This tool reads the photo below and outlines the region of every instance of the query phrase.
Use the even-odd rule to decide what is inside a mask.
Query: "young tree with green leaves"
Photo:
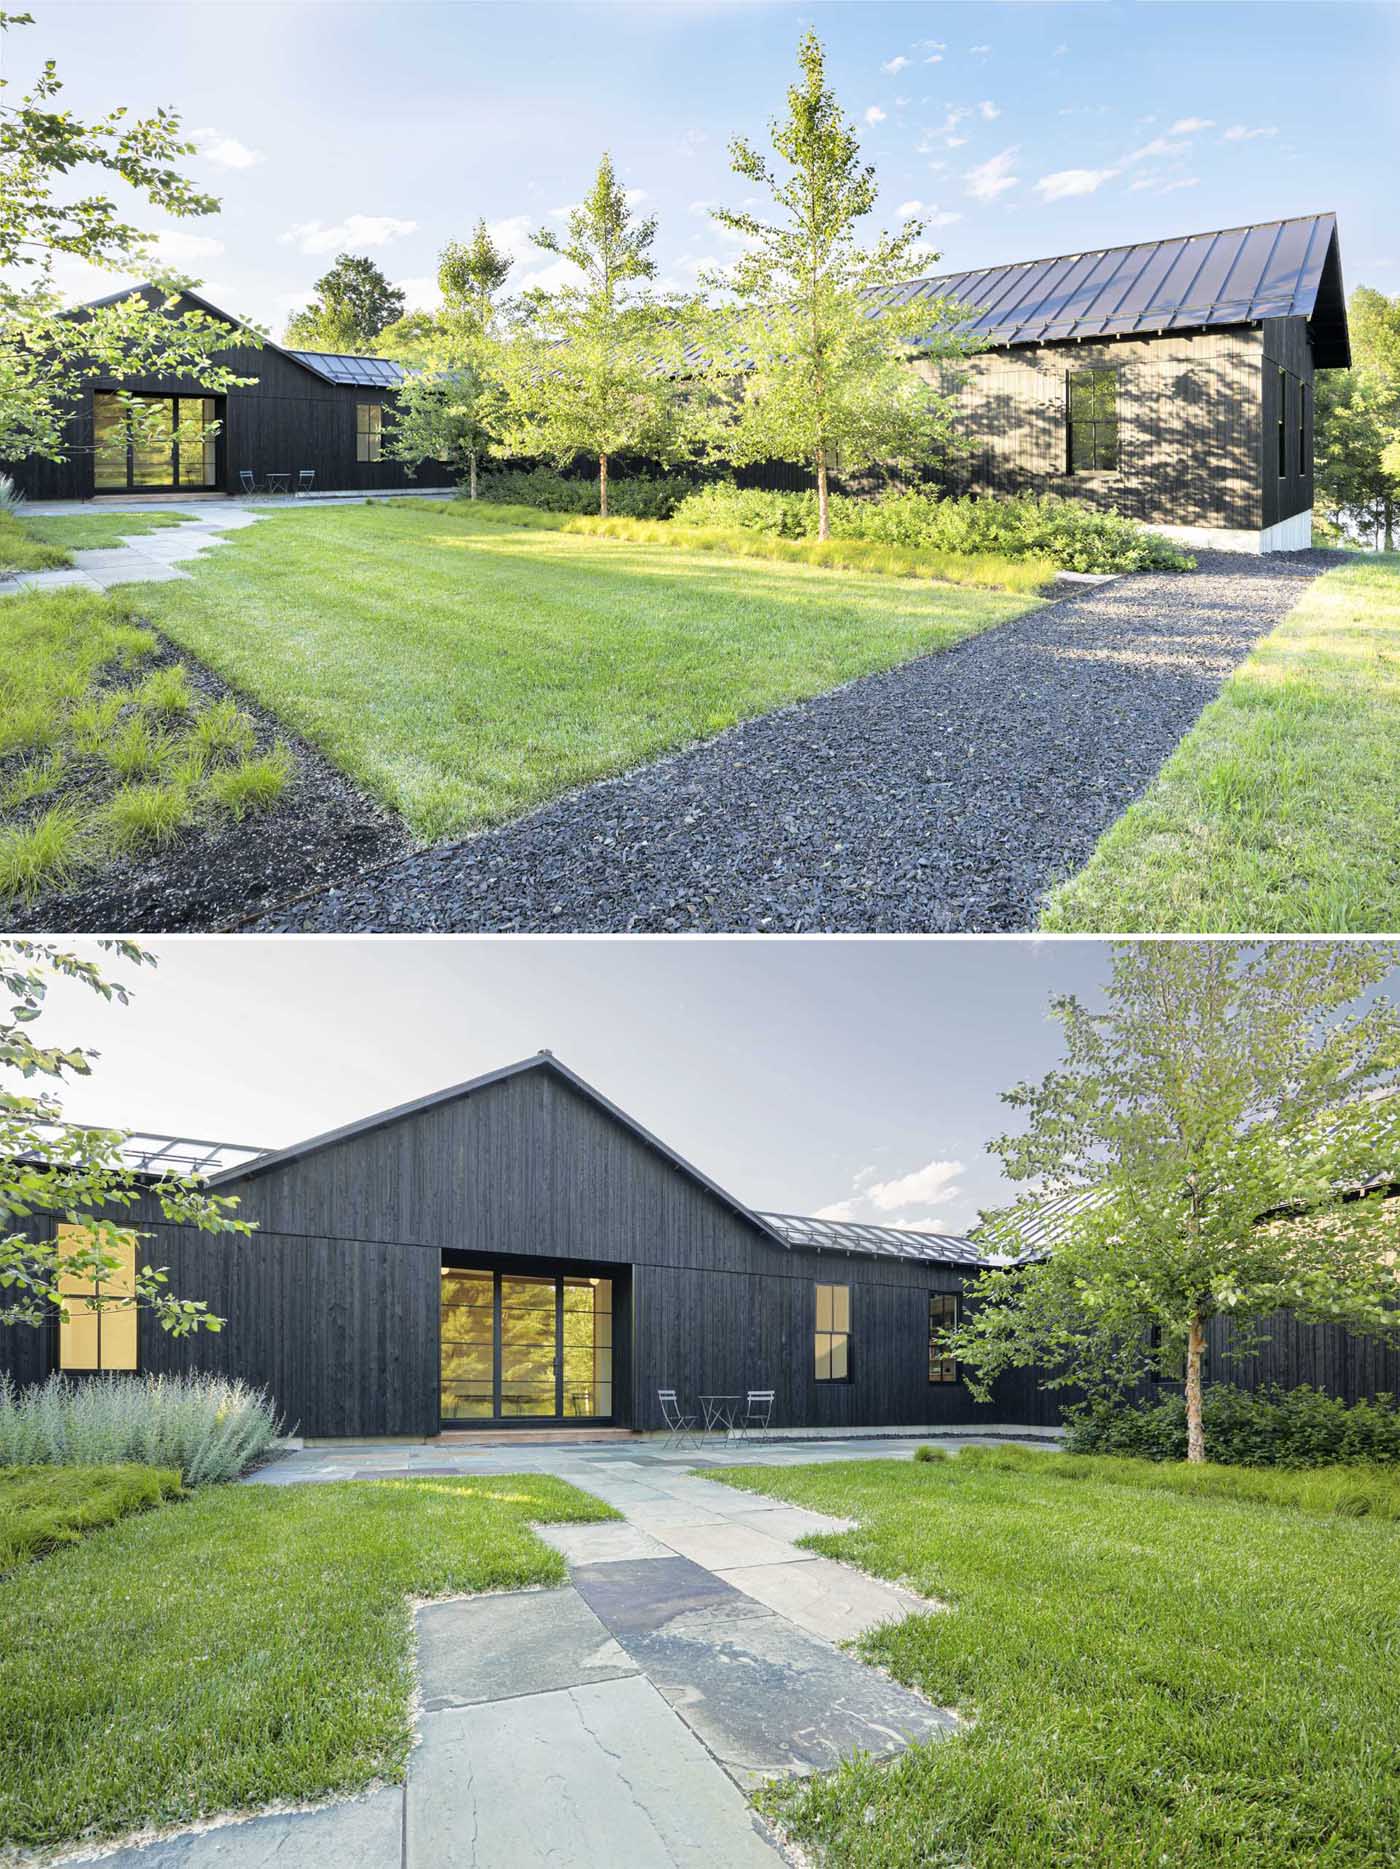
[[[355,353],[368,351],[383,330],[405,314],[405,293],[392,285],[377,264],[367,256],[344,252],[338,255],[331,269],[315,282],[313,303],[288,319],[285,342],[295,348]]]
[[[382,442],[384,457],[404,463],[410,476],[423,460],[435,460],[465,476],[471,500],[477,499],[478,462],[495,446],[495,434],[487,420],[496,405],[494,385],[486,373],[486,358],[464,359],[449,368],[426,372],[408,379],[398,393]]]
[[[1382,990],[1400,955],[1382,944],[1195,942],[1116,944],[1103,1010],[1092,1011],[1071,995],[1051,1002],[1064,1033],[1065,1057],[1038,1085],[1018,1084],[1003,1100],[1028,1118],[1027,1129],[992,1141],[1009,1179],[1032,1186],[1012,1208],[986,1217],[990,1234],[1013,1259],[1033,1249],[1038,1214],[1049,1194],[1077,1189],[1083,1196],[1052,1248],[1029,1260],[981,1275],[967,1291],[968,1308],[948,1344],[980,1398],[1004,1368],[1049,1367],[1048,1387],[1078,1385],[1099,1396],[1120,1395],[1145,1377],[1184,1375],[1190,1460],[1203,1461],[1202,1369],[1208,1325],[1225,1316],[1249,1335],[1273,1311],[1377,1335],[1400,1334],[1400,1202],[1362,1191],[1394,1179],[1400,1158],[1400,1011]]]
[[[1315,498],[1321,510],[1336,524],[1347,522],[1380,537],[1387,552],[1395,548],[1396,519],[1400,519],[1400,297],[1391,298],[1371,288],[1359,287],[1352,295],[1348,310],[1353,362],[1349,371],[1319,371],[1315,387]]]
[[[479,219],[469,242],[448,242],[439,256],[438,281],[445,311],[478,332],[489,332],[495,319],[498,295],[513,269],[512,257],[497,245],[483,219]]]
[[[192,282],[156,261],[152,243],[103,192],[80,192],[73,179],[96,170],[99,185],[114,177],[153,208],[183,219],[217,212],[217,198],[198,192],[174,166],[195,147],[180,137],[179,118],[168,109],[131,121],[121,108],[86,122],[60,106],[61,81],[51,60],[16,104],[4,99],[9,80],[0,80],[0,460],[67,459],[65,427],[87,383],[115,383],[135,438],[157,441],[166,410],[142,404],[119,386],[133,378],[166,375],[198,379],[212,395],[252,381],[217,361],[232,344],[257,346],[261,337],[253,328],[228,324],[197,310],[176,311],[176,295]],[[113,272],[147,278],[158,288],[154,303],[134,292],[111,303],[68,312],[53,284],[53,261],[62,254]],[[32,15],[0,12],[0,35],[33,23]]]
[[[30,1094],[0,1082],[0,1324],[39,1326],[68,1315],[64,1284],[78,1279],[90,1293],[83,1305],[98,1313],[117,1306],[147,1310],[174,1336],[222,1328],[204,1302],[171,1295],[164,1270],[136,1260],[134,1280],[123,1277],[127,1260],[143,1236],[112,1217],[112,1209],[130,1208],[146,1193],[152,1193],[169,1221],[213,1233],[248,1235],[252,1225],[235,1217],[236,1199],[208,1194],[196,1177],[167,1176],[148,1189],[123,1161],[123,1133],[78,1125],[65,1119],[57,1088]],[[65,1079],[90,1075],[97,1054],[89,1048],[39,1043],[34,1034],[51,982],[60,979],[78,983],[109,1002],[128,1003],[128,988],[106,976],[98,964],[42,941],[0,940],[0,992],[10,1005],[0,1013],[0,1068],[23,1079],[46,1078],[59,1087]],[[68,1230],[53,1239],[32,1239],[18,1223],[36,1216],[58,1219]],[[107,940],[98,944],[133,966],[154,961],[130,941]]]
[[[656,224],[652,217],[636,221],[608,154],[604,154],[587,195],[569,214],[565,236],[545,228],[532,236],[536,245],[577,267],[582,283],[524,294],[520,323],[499,353],[499,407],[492,419],[505,447],[512,453],[548,456],[561,466],[581,454],[597,459],[600,515],[607,516],[609,458],[628,450],[667,460],[675,448],[682,338],[678,304],[659,300],[647,290],[658,269],[651,253]]]
[[[788,92],[788,116],[769,131],[776,165],[741,137],[730,145],[732,169],[746,182],[769,193],[780,218],[770,222],[747,210],[712,210],[714,220],[746,244],[728,272],[709,275],[705,284],[731,295],[704,323],[712,394],[697,396],[692,405],[695,439],[717,458],[739,465],[774,459],[804,463],[815,474],[820,538],[829,537],[829,474],[884,465],[920,466],[948,447],[953,435],[949,402],[932,380],[939,362],[976,348],[948,327],[953,310],[945,300],[923,299],[910,308],[894,302],[896,289],[924,272],[938,256],[920,246],[924,225],[915,219],[864,247],[857,226],[874,208],[878,192],[873,168],[861,163],[858,137],[826,81],[822,45],[810,30],[798,44],[799,80]],[[929,374],[912,366],[918,356]]]

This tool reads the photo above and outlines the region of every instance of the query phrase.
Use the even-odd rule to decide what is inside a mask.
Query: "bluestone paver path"
[[[537,1528],[571,1566],[568,1586],[428,1603],[417,1611],[420,1723],[406,1783],[308,1812],[270,1813],[105,1854],[107,1869],[276,1869],[322,1862],[344,1869],[747,1869],[778,1869],[788,1857],[749,1805],[747,1792],[770,1777],[827,1770],[857,1749],[884,1759],[953,1730],[957,1719],[836,1646],[881,1622],[943,1607],[794,1546],[792,1539],[847,1523],[712,1483],[690,1470],[718,1464],[796,1465],[842,1458],[912,1458],[915,1440],[858,1440],[754,1445],[727,1443],[671,1454],[656,1445],[450,1447],[415,1444],[303,1449],[251,1475],[251,1483],[279,1485],[431,1473],[552,1473],[616,1505],[623,1523]]]
[[[523,819],[458,842],[399,858],[353,882],[266,914],[255,925],[269,931],[653,931],[894,932],[1017,931],[1033,926],[1045,890],[1083,866],[1100,836],[1144,790],[1229,674],[1336,557],[1319,551],[1268,557],[1202,552],[1195,573],[1129,575],[982,632],[945,650],[739,725],[696,747],[565,795]]]

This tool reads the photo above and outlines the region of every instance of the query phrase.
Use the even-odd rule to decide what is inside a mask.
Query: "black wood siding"
[[[1263,525],[1267,527],[1313,508],[1313,476],[1314,370],[1311,341],[1304,317],[1266,319],[1263,323],[1262,421],[1261,426],[1261,481],[1263,493]],[[1277,424],[1280,410],[1280,368],[1286,373],[1285,475],[1278,474]],[[1306,391],[1308,406],[1306,448],[1300,452],[1298,430],[1298,400],[1301,389]]]

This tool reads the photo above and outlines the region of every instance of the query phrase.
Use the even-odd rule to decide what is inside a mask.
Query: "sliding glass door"
[[[216,445],[207,428],[217,420],[214,397],[134,397],[147,416],[139,425],[129,419],[125,405],[114,393],[97,391],[93,395],[94,455],[94,486],[97,493],[138,492],[213,489],[217,483]]]
[[[564,1273],[524,1274],[444,1267],[441,1280],[441,1412],[444,1423],[529,1423],[606,1420],[612,1416],[612,1280]]]

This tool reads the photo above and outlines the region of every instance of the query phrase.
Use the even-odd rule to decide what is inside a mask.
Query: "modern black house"
[[[288,1423],[310,1437],[434,1436],[444,1429],[661,1428],[658,1389],[675,1388],[692,1414],[700,1397],[775,1389],[774,1429],[915,1428],[976,1424],[1055,1424],[1061,1398],[1026,1371],[1004,1379],[989,1404],[974,1402],[942,1342],[970,1278],[997,1258],[968,1238],[753,1211],[545,1052],[535,1057],[209,1176],[258,1230],[244,1241],[168,1224],[152,1199],[121,1217],[143,1230],[142,1260],[168,1268],[173,1293],[202,1300],[227,1321],[222,1332],[170,1338],[146,1314],[86,1314],[75,1291],[67,1324],[0,1329],[0,1367],[24,1384],[57,1369],[217,1370],[268,1389]],[[1238,1381],[1316,1382],[1345,1397],[1400,1390],[1400,1353],[1282,1319],[1268,1351],[1230,1370]],[[38,1219],[35,1237],[52,1237],[54,1222]]]
[[[267,340],[259,347],[234,344],[222,355],[229,368],[256,381],[218,396],[206,396],[197,382],[158,377],[89,382],[66,425],[62,463],[31,458],[6,469],[30,499],[83,499],[144,494],[239,493],[245,471],[265,490],[270,474],[287,474],[294,486],[304,469],[313,472],[316,491],[382,491],[453,486],[454,476],[437,462],[422,462],[413,473],[383,455],[386,415],[406,374],[402,366],[385,358],[292,350]],[[118,389],[159,405],[168,442],[132,447],[114,391]],[[181,409],[195,402],[194,425],[220,424],[213,442],[181,447]],[[239,329],[238,321],[191,291],[176,301],[176,312],[197,310]],[[155,288],[141,287],[148,304],[165,302]],[[128,290],[93,303],[101,305],[132,296]]]

